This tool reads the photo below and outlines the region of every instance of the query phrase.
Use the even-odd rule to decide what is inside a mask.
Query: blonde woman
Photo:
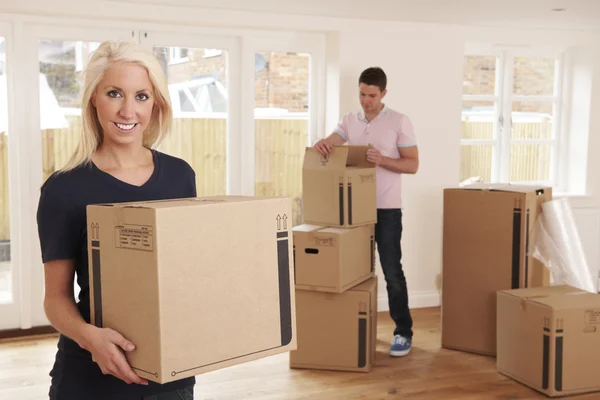
[[[171,128],[172,113],[166,78],[153,54],[132,43],[105,42],[93,53],[85,72],[82,112],[83,131],[79,145],[66,166],[52,175],[42,187],[37,217],[39,235],[45,272],[45,312],[53,326],[61,333],[55,362],[51,375],[50,400],[137,399],[170,400],[193,399],[194,377],[163,385],[148,382],[136,375],[123,355],[136,346],[114,330],[90,325],[90,301],[89,296],[86,227],[86,208],[87,204],[196,197],[195,174],[187,162],[153,150]],[[80,289],[79,302],[74,302],[73,281],[75,272]]]

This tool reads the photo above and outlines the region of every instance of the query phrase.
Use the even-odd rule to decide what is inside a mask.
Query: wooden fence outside
[[[512,143],[510,152],[509,177],[510,181],[537,181],[550,179],[552,148],[551,144],[516,144]],[[482,180],[490,182],[493,158],[492,145],[462,145],[460,159],[460,181],[479,175]],[[520,140],[525,139],[550,139],[552,135],[552,122],[523,122],[513,124],[514,129],[512,139]],[[493,136],[493,122],[472,122],[462,121],[462,139],[491,140]]]
[[[281,195],[293,197],[293,224],[301,224],[302,163],[308,138],[308,119],[257,119],[255,123],[255,194],[259,196]],[[198,195],[203,196],[226,194],[226,120],[221,118],[176,118],[172,133],[159,150],[186,160],[196,170]],[[81,126],[80,117],[71,115],[69,128],[42,131],[43,175],[45,179],[66,163],[77,144]],[[549,171],[550,148],[541,150],[537,145],[521,145],[511,157],[511,178],[515,180],[540,179],[539,171]],[[460,177],[464,179],[477,175],[489,180],[491,174],[491,146],[462,146],[461,151]],[[0,241],[10,239],[10,222],[8,188],[8,136],[0,132]],[[463,138],[485,138],[492,128],[486,123],[469,122],[463,125]],[[518,128],[520,138],[540,138],[549,127],[543,124],[524,124]]]

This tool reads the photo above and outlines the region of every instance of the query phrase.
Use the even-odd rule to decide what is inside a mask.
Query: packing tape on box
[[[542,212],[535,223],[530,254],[544,264],[550,271],[553,285],[569,285],[590,292],[596,292],[596,286],[588,265],[570,204],[566,198],[549,201],[542,203]]]

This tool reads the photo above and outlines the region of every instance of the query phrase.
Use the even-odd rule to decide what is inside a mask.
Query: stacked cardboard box
[[[303,169],[303,225],[294,227],[294,245],[297,333],[297,350],[290,351],[290,367],[297,368],[368,372],[371,370],[375,355],[377,316],[377,279],[375,275],[375,252],[374,229],[377,217],[375,167],[365,159],[368,147],[358,146],[335,146],[330,156],[322,156],[313,148],[306,148]]]
[[[549,286],[549,271],[529,252],[530,238],[537,218],[542,211],[542,203],[552,199],[552,189],[548,187],[493,184],[476,184],[465,187],[446,189],[444,193],[442,297],[442,347],[493,356],[496,352],[496,292],[500,290],[544,286]]]
[[[477,184],[464,187],[444,190],[444,229],[442,303],[442,347],[496,357],[496,367],[498,372],[551,397],[573,395],[600,391],[597,372],[600,365],[600,295],[564,285],[550,286],[550,270],[533,256],[535,242],[534,227],[542,212],[542,204],[552,200],[552,189],[548,187],[492,184]]]

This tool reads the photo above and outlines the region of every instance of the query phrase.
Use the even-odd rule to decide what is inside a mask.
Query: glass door
[[[230,118],[231,114],[236,112],[236,100],[234,95],[239,92],[239,83],[232,65],[237,65],[238,42],[233,38],[201,34],[186,34],[154,31],[140,32],[141,43],[151,49],[160,62],[167,77],[174,116],[174,123],[171,133],[158,150],[182,159],[189,163],[196,173],[198,196],[224,195],[237,192],[239,185],[239,151],[231,137],[235,130],[235,118]]]
[[[28,166],[33,185],[29,194],[34,205],[26,216],[26,223],[30,230],[29,245],[22,249],[24,253],[29,252],[30,263],[22,265],[22,304],[21,323],[22,327],[48,324],[43,308],[44,274],[40,251],[35,214],[39,197],[39,188],[48,177],[67,162],[78,143],[81,129],[81,114],[80,101],[83,88],[83,71],[90,56],[100,43],[105,40],[138,41],[137,32],[123,29],[115,29],[64,27],[48,25],[33,25],[25,27],[26,37],[23,57],[25,64],[23,81],[28,83],[21,89],[27,91],[30,104],[34,101],[39,112],[32,112],[25,130],[34,133],[28,139],[30,148],[39,151],[39,157],[34,157],[31,151],[28,157]],[[75,295],[79,294],[75,285]]]
[[[16,250],[18,242],[15,232],[15,228],[17,220],[17,210],[15,202],[16,192],[17,169],[15,168],[17,139],[11,116],[14,111],[9,105],[9,91],[11,95],[14,89],[12,84],[14,63],[12,43],[9,26],[4,24],[0,24],[0,330],[16,328],[19,322],[19,289],[17,283],[19,279],[19,266]]]
[[[302,168],[305,150],[315,140],[319,116],[319,108],[318,87],[324,74],[323,65],[324,51],[322,45],[324,41],[308,36],[289,35],[289,37],[281,36],[277,39],[256,37],[252,39],[251,43],[246,51],[248,63],[252,61],[253,119],[251,126],[254,131],[249,136],[248,151],[253,153],[254,158],[251,169],[255,172],[249,183],[253,183],[253,194],[259,196],[290,196],[293,201],[293,209],[292,222],[294,226],[302,223]]]

